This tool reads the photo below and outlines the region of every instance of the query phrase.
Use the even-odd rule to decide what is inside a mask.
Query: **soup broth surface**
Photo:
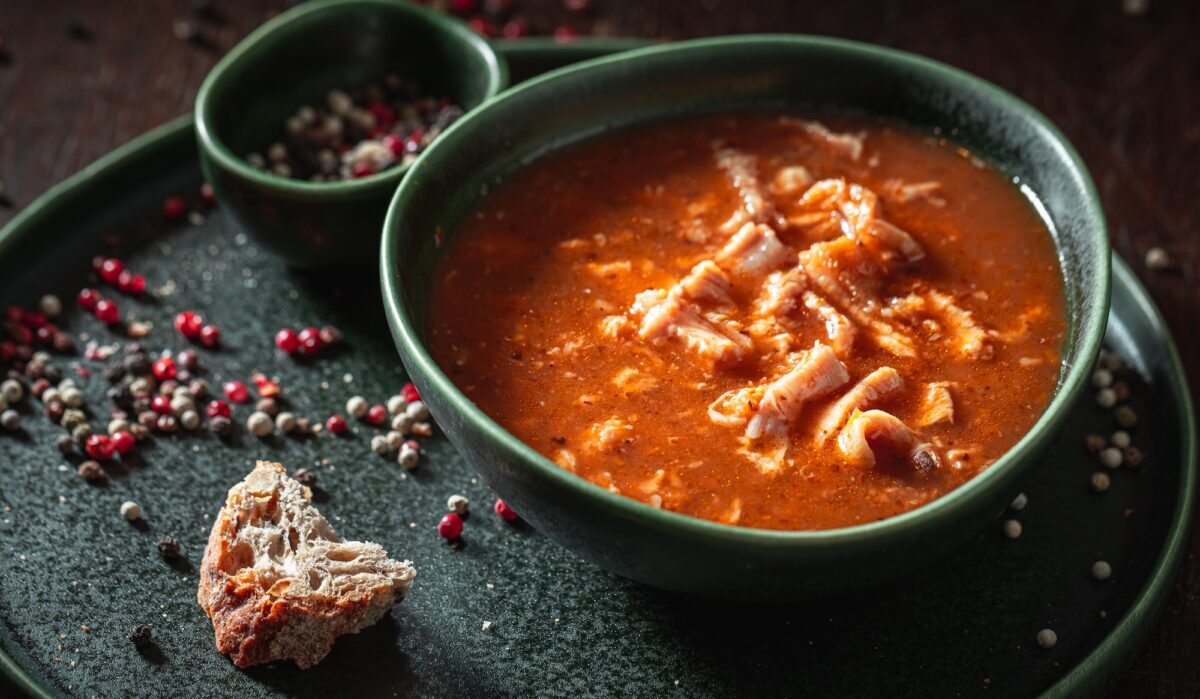
[[[449,239],[434,274],[428,336],[437,363],[484,412],[559,466],[619,494],[662,508],[733,525],[790,530],[832,529],[894,516],[944,495],[987,468],[1025,434],[1049,401],[1059,376],[1065,314],[1060,267],[1047,226],[1010,180],[955,144],[895,123],[862,117],[741,113],[676,120],[625,129],[565,148],[537,160],[490,193]]]

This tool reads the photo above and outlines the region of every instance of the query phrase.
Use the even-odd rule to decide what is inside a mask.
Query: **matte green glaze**
[[[633,51],[561,69],[512,89],[461,120],[425,153],[398,189],[388,214],[381,255],[381,272],[390,325],[402,360],[447,434],[491,486],[530,521],[565,546],[609,570],[661,588],[727,595],[814,595],[893,579],[942,557],[973,536],[1010,501],[1084,385],[1103,334],[1109,302],[1110,253],[1106,226],[1092,182],[1079,158],[1054,126],[1027,104],[978,78],[935,62],[897,51],[833,39],[790,36],[747,36],[694,41]],[[889,520],[823,532],[781,532],[726,526],[657,509],[611,493],[561,469],[510,434],[471,403],[433,361],[422,342],[429,275],[437,249],[435,229],[450,235],[487,187],[548,150],[620,126],[684,114],[741,108],[794,108],[806,105],[843,108],[895,117],[926,128],[940,127],[961,143],[986,156],[1037,193],[1053,226],[1064,269],[1070,327],[1060,384],[1053,399],[1031,431],[1001,459],[969,483],[937,501]]]
[[[400,166],[363,179],[334,183],[313,183],[280,177],[251,167],[244,157],[276,140],[286,118],[300,105],[321,101],[330,89],[363,85],[393,71],[417,79],[432,95],[446,94],[469,111],[500,91],[507,83],[506,66],[488,44],[459,21],[412,4],[393,0],[328,0],[306,3],[265,23],[226,55],[207,76],[196,98],[195,115],[202,167],[219,200],[235,212],[240,222],[267,247],[296,266],[312,267],[348,263],[373,265],[386,206],[408,167]]]

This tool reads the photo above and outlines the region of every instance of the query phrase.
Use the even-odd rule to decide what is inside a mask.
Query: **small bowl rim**
[[[380,272],[385,311],[394,339],[404,358],[430,379],[432,391],[439,393],[454,411],[506,455],[517,468],[534,470],[538,476],[582,499],[652,529],[739,546],[781,551],[820,550],[875,544],[938,529],[969,515],[997,495],[994,491],[1019,474],[1017,466],[1054,440],[1088,379],[1103,340],[1111,296],[1111,246],[1098,191],[1081,157],[1059,129],[1035,107],[988,81],[938,61],[903,51],[850,40],[803,34],[754,34],[700,39],[647,47],[564,67],[511,88],[458,121],[414,163],[413,174],[399,185],[388,208],[381,241]],[[956,91],[969,88],[986,93],[1008,112],[1028,118],[1047,135],[1060,152],[1059,160],[1083,187],[1087,232],[1083,249],[1097,258],[1094,302],[1081,308],[1076,330],[1080,345],[1079,360],[1067,367],[1049,402],[1027,432],[991,465],[955,489],[920,506],[891,517],[845,527],[817,530],[779,530],[725,524],[654,507],[633,498],[616,494],[562,468],[502,427],[465,395],[433,359],[414,324],[402,290],[402,265],[398,259],[400,209],[428,177],[424,175],[455,145],[455,133],[487,119],[491,110],[549,82],[584,78],[606,66],[651,58],[663,53],[719,51],[752,44],[786,47],[805,46],[880,62],[897,62],[952,84]],[[1056,239],[1055,246],[1061,264],[1063,250]]]
[[[394,187],[410,169],[412,164],[396,166],[363,178],[318,183],[284,177],[257,169],[231,150],[212,125],[213,93],[232,67],[253,57],[249,55],[259,49],[259,41],[276,34],[283,36],[313,15],[333,14],[356,8],[377,8],[385,12],[418,17],[477,52],[486,62],[488,83],[483,99],[473,108],[464,110],[464,115],[481,106],[504,89],[508,81],[508,67],[491,44],[462,23],[447,16],[411,3],[388,0],[313,0],[271,18],[248,35],[216,63],[206,76],[197,94],[194,109],[195,128],[201,149],[224,169],[263,188],[282,195],[328,198],[352,197],[365,195],[386,187]]]

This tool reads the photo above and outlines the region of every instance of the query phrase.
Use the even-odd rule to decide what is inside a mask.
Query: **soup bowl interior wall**
[[[971,538],[1006,506],[1058,428],[1081,389],[1099,348],[1108,309],[1109,255],[1107,232],[1093,184],[1076,153],[1052,125],[1029,106],[988,83],[941,64],[904,53],[849,42],[811,37],[758,36],[694,41],[642,50],[563,69],[506,93],[456,125],[414,167],[393,200],[385,227],[381,267],[388,318],[403,361],[446,434],[494,490],[543,533],[609,570],[663,588],[721,594],[815,594],[886,581],[933,561]],[[663,511],[611,493],[557,467],[498,426],[467,399],[433,361],[423,343],[431,274],[442,236],[453,236],[457,224],[506,176],[546,152],[622,126],[700,113],[748,109],[803,110],[807,107],[846,109],[895,118],[923,128],[940,127],[946,135],[980,154],[1036,192],[1053,229],[1062,264],[1070,327],[1056,396],[1030,432],[1001,459],[963,487],[919,509],[879,522],[830,531],[783,532],[731,527]]]

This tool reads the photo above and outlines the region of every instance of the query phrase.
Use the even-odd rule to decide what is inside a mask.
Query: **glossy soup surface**
[[[989,466],[1026,433],[1049,400],[1058,380],[1065,313],[1059,265],[1047,226],[1011,181],[956,145],[890,122],[843,116],[809,119],[770,112],[682,119],[617,131],[543,157],[504,183],[454,232],[435,270],[428,334],[436,360],[463,391],[502,426],[561,466],[607,489],[667,509],[735,525],[790,530],[835,528],[890,517],[944,495]]]

